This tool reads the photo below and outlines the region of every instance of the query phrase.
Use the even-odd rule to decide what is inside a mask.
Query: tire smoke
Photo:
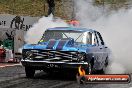
[[[75,0],[76,15],[76,19],[77,19],[80,21],[81,27],[84,27],[97,30],[98,31],[101,33],[106,44],[112,50],[113,56],[112,58],[113,60],[112,64],[109,66],[106,72],[107,73],[119,74],[126,73],[132,73],[132,67],[131,69],[132,59],[132,53],[131,55],[132,45],[132,9],[127,10],[121,9],[120,11],[111,13],[110,15],[105,15],[105,11],[102,10],[102,8],[96,7],[91,4],[92,0]],[[34,24],[32,28],[29,29],[29,31],[27,31],[25,38],[26,43],[32,44],[36,44],[41,38],[44,32],[47,28],[60,27],[67,27],[68,25],[62,20],[57,18],[55,22],[53,19],[53,17],[52,15],[48,17],[43,17],[39,19],[38,23]]]
[[[121,9],[120,11],[111,13],[111,14],[106,16],[105,13],[101,13],[103,12],[102,8],[96,7],[94,6],[90,3],[88,3],[93,1],[91,0],[76,0],[76,3],[75,8],[77,8],[76,11],[76,19],[78,19],[79,20],[82,27],[86,27],[91,29],[91,28],[99,31],[102,35],[106,44],[112,50],[113,58],[112,57],[113,61],[112,64],[108,67],[107,72],[108,73],[113,73],[117,74],[122,73],[132,73],[132,67],[131,69],[132,60],[132,56],[131,52],[132,48],[132,28],[132,9],[127,10]]]
[[[33,25],[33,27],[28,30],[25,36],[25,42],[28,44],[34,44],[38,43],[38,42],[41,38],[43,34],[47,28],[62,27],[68,27],[68,26],[64,21],[59,18],[53,18],[53,17],[52,13],[51,15],[47,17],[43,17],[38,20],[38,22]]]

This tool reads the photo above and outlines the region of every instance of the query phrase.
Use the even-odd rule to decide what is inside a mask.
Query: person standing
[[[47,0],[48,6],[49,7],[48,10],[48,15],[53,14],[54,16],[55,6],[55,1],[53,0]]]

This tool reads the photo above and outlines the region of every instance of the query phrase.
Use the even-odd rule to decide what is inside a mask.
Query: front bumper
[[[26,67],[32,67],[36,69],[40,69],[51,68],[66,69],[68,68],[69,69],[78,68],[80,65],[86,67],[84,66],[88,66],[88,63],[86,62],[58,62],[44,61],[40,61],[26,60],[21,60],[22,65]]]

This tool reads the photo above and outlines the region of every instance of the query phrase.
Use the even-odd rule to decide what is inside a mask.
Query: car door
[[[97,64],[96,68],[97,67],[100,69],[102,69],[104,65],[104,59],[105,61],[104,55],[104,51],[105,47],[104,49],[104,43],[102,38],[99,32],[95,32],[95,36],[97,44],[96,45],[96,62],[97,60],[96,64],[97,62],[96,66]]]
[[[103,67],[104,63],[105,65],[105,61],[108,54],[107,51],[107,47],[106,47],[102,37],[100,33],[98,32],[97,31],[97,35],[100,41],[100,49],[103,49],[101,50],[102,52],[102,63],[101,61]]]
[[[101,41],[102,46],[104,51],[103,57],[104,57],[105,60],[107,56],[108,57],[109,48],[106,46],[100,33],[98,32],[97,32]]]

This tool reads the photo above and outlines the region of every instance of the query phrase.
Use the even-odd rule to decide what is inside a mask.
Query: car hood
[[[87,49],[93,45],[89,44],[77,44],[76,41],[75,43],[73,39],[65,39],[67,40],[64,39],[62,40],[50,40],[47,42],[43,42],[36,44],[25,44],[23,47],[23,49],[43,49],[43,50],[47,49],[54,50],[69,51],[75,51],[82,52],[86,52]]]

